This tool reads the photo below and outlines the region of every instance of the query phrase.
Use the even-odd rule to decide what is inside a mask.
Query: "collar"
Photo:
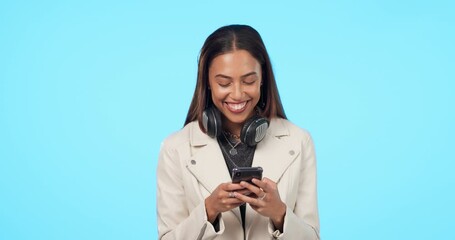
[[[206,145],[210,142],[214,140],[206,134],[201,130],[197,121],[193,121],[190,126],[190,145],[194,147],[198,147]],[[275,137],[280,137],[287,136],[289,135],[289,131],[288,127],[285,126],[285,122],[286,120],[279,118],[271,118],[269,127],[267,130],[267,135]]]

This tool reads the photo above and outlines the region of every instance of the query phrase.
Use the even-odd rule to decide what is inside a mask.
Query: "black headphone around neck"
[[[256,114],[248,119],[244,124],[241,131],[240,137],[240,141],[252,147],[258,144],[265,136],[269,125],[269,121],[265,118]],[[223,130],[222,127],[222,121],[221,114],[216,107],[209,107],[204,110],[203,114],[202,119],[203,126],[208,136],[213,138],[217,137],[221,135]]]

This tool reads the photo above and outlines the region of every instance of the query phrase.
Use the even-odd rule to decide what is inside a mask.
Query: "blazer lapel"
[[[192,124],[190,132],[191,157],[187,162],[187,168],[205,189],[210,193],[211,193],[217,188],[219,184],[232,181],[220,148],[216,139],[211,138],[200,130],[198,124],[197,124]],[[241,223],[240,211],[237,207],[231,210],[236,216]]]
[[[189,170],[198,180],[202,186],[212,193],[219,184],[231,181],[223,155],[216,139],[211,138],[201,131],[197,124],[192,124],[190,133],[191,157],[188,161],[187,166]]]
[[[257,146],[255,152],[252,166],[259,166],[263,168],[263,177],[266,177],[278,184],[283,174],[300,153],[298,147],[287,143],[279,139],[289,135],[289,129],[285,126],[281,120],[276,119],[272,119],[271,123],[266,136]],[[246,228],[249,232],[255,218],[260,216],[249,206],[247,207],[246,222]],[[280,195],[284,195],[286,193],[280,193]]]
[[[286,170],[289,166],[296,158],[299,154],[299,148],[298,148],[279,139],[289,135],[289,129],[283,125],[282,121],[276,120],[278,119],[273,119],[269,128],[268,133],[264,139],[257,146],[254,156],[253,162],[253,166],[261,166],[263,169],[263,177],[266,177],[277,183],[278,183],[281,177]]]

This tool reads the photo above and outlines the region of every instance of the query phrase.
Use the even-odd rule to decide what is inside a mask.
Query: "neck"
[[[236,140],[240,138],[240,134],[243,127],[243,124],[246,122],[238,123],[232,122],[223,116],[223,127],[224,131],[225,131],[231,135],[237,136]],[[253,112],[249,115],[248,119],[249,118],[254,114],[256,114]]]
[[[239,140],[240,139],[240,135],[234,134],[228,131],[225,131],[227,135],[231,138],[236,139],[234,140]]]
[[[242,126],[239,124],[226,124],[225,128],[224,126],[224,131],[232,137],[236,139],[239,139]]]

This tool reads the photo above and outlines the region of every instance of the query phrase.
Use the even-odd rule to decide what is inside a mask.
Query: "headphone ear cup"
[[[208,107],[210,108],[206,108],[203,112],[202,121],[204,129],[205,130],[207,135],[213,138],[214,138],[220,135],[222,131],[221,115],[220,114],[218,110],[212,107]]]
[[[269,125],[269,121],[265,118],[256,115],[246,121],[242,128],[240,137],[241,141],[251,147],[252,147],[258,144],[265,136]]]

